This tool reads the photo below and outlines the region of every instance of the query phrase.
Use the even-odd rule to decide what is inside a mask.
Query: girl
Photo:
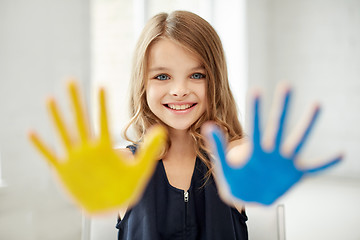
[[[211,120],[225,131],[230,145],[235,144],[243,137],[243,131],[238,119],[235,101],[229,87],[226,64],[222,45],[217,34],[207,21],[192,13],[183,11],[177,11],[170,14],[162,13],[155,16],[147,23],[137,43],[131,81],[131,97],[130,106],[132,118],[126,130],[132,125],[138,137],[129,148],[133,154],[136,150],[136,143],[141,139],[148,128],[155,124],[165,125],[168,131],[168,144],[142,197],[135,206],[120,214],[117,226],[119,230],[119,239],[247,239],[246,215],[243,208],[226,205],[220,198],[212,174],[211,166],[207,153],[204,138],[200,132],[201,126],[207,121]]]
[[[81,205],[89,212],[114,208],[125,202],[129,203],[128,208],[120,211],[117,226],[119,239],[144,240],[171,239],[243,239],[248,239],[246,222],[247,217],[240,201],[261,203],[266,205],[271,204],[306,174],[320,171],[340,161],[341,155],[319,167],[301,170],[297,169],[293,161],[305,142],[318,115],[319,107],[315,105],[308,122],[298,136],[292,147],[282,147],[282,138],[290,92],[289,88],[283,88],[282,100],[284,104],[263,145],[259,120],[259,97],[255,97],[254,106],[254,127],[251,141],[244,141],[242,128],[237,117],[236,105],[229,87],[226,64],[222,44],[214,29],[203,19],[192,13],[184,11],[176,11],[170,14],[162,13],[155,16],[147,23],[140,37],[136,49],[131,80],[131,91],[130,106],[132,118],[125,130],[125,138],[134,143],[125,149],[119,150],[120,156],[113,150],[109,136],[105,112],[104,92],[100,90],[101,120],[101,131],[99,141],[91,137],[78,100],[76,89],[72,83],[69,88],[75,111],[75,115],[80,141],[76,142],[67,133],[53,100],[49,100],[49,107],[67,152],[65,161],[59,161],[38,138],[35,133],[30,134],[31,140],[55,168],[68,189]],[[159,125],[167,128],[168,140],[164,145],[164,132],[147,138],[153,125]],[[136,139],[132,140],[126,135],[130,126],[135,131]],[[215,155],[215,179],[209,157]],[[129,159],[141,159],[134,164],[124,163],[124,156]],[[149,160],[157,157],[161,153],[154,170]],[[244,165],[233,169],[227,163]],[[214,155],[208,148],[207,139],[214,150]],[[137,147],[140,142],[142,147],[134,157]],[[209,120],[213,124],[205,124]]]

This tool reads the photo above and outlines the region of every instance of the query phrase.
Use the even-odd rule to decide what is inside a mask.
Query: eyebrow
[[[149,69],[149,72],[166,71],[168,71],[171,69],[164,67],[160,66],[158,67],[154,67]],[[198,65],[200,66],[197,66],[193,68],[190,69],[190,71],[203,70],[205,70],[205,67],[202,65]]]

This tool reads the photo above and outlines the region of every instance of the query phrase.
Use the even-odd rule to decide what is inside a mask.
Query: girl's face
[[[146,93],[147,103],[153,113],[167,125],[171,128],[179,130],[187,130],[205,111],[207,105],[206,90],[207,83],[206,76],[206,71],[201,63],[194,54],[190,52],[183,47],[172,40],[165,38],[154,43],[149,50],[148,63],[148,69],[146,89]]]

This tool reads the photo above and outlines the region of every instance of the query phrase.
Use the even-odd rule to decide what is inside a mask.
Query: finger
[[[81,142],[85,142],[88,137],[88,126],[83,109],[81,106],[79,97],[78,88],[75,82],[76,81],[70,81],[68,85],[68,89],[70,96],[72,104],[73,104],[75,117],[76,122]]]
[[[278,149],[280,148],[281,143],[284,131],[285,122],[288,108],[289,103],[291,94],[291,92],[289,88],[285,90],[285,94],[284,96],[282,108],[280,116],[278,123],[277,130],[278,128],[275,140],[275,148]]]
[[[311,174],[319,172],[324,170],[337,164],[342,160],[343,156],[344,155],[340,155],[338,156],[324,164],[321,165],[317,167],[304,170],[303,171],[304,173]]]
[[[155,164],[158,159],[165,148],[167,133],[165,128],[159,125],[158,125],[151,128],[146,135],[143,143],[139,150],[135,153],[135,158],[140,160],[137,164],[138,169],[140,173],[147,177],[153,172]]]
[[[309,120],[307,120],[307,124],[305,127],[305,128],[300,135],[299,139],[296,146],[293,149],[293,151],[291,155],[291,158],[294,159],[301,150],[309,136],[314,126],[316,121],[318,118],[320,112],[320,108],[319,105],[315,105],[310,116]]]
[[[280,144],[284,130],[283,125],[284,125],[289,98],[286,97],[288,93],[290,98],[290,87],[285,84],[279,84],[277,87],[275,96],[272,104],[270,113],[266,127],[262,139],[262,146],[267,150],[272,150],[279,151]]]
[[[69,151],[71,143],[69,136],[67,132],[64,124],[58,110],[55,100],[52,98],[50,98],[47,103],[47,105],[53,120],[56,128],[67,151]]]
[[[254,148],[259,148],[261,143],[260,144],[261,139],[260,130],[260,122],[259,118],[260,112],[259,114],[260,97],[261,96],[257,95],[254,100],[254,116],[253,133],[253,140]]]
[[[107,116],[106,107],[105,92],[103,88],[102,87],[99,91],[99,95],[100,113],[100,130],[101,142],[108,143],[110,143],[110,138],[109,133]]]
[[[43,155],[48,162],[56,168],[58,167],[59,163],[56,157],[45,145],[39,138],[35,132],[31,131],[30,131],[28,135],[30,139],[30,140],[38,151]]]

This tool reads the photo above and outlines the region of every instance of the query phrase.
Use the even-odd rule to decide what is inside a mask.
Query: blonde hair
[[[216,123],[227,135],[227,140],[231,141],[239,139],[243,137],[243,131],[237,116],[237,110],[235,102],[229,86],[225,56],[220,39],[213,27],[205,20],[193,13],[185,11],[175,11],[170,14],[162,13],[156,15],[150,19],[144,28],[137,44],[133,61],[133,66],[131,78],[130,109],[131,119],[124,130],[124,138],[134,143],[141,141],[148,128],[157,123],[163,124],[161,120],[154,115],[147,104],[146,97],[146,84],[149,49],[153,43],[162,38],[167,38],[175,41],[197,56],[205,68],[207,81],[207,108],[204,114],[190,127],[189,132],[195,143],[195,150],[197,154],[209,169],[207,177],[211,174],[212,166],[207,156],[207,152],[203,137],[200,133],[200,128],[204,122],[210,120]],[[127,134],[129,127],[132,126],[138,139],[134,141],[129,138]],[[162,156],[163,157],[171,145],[170,140]]]

